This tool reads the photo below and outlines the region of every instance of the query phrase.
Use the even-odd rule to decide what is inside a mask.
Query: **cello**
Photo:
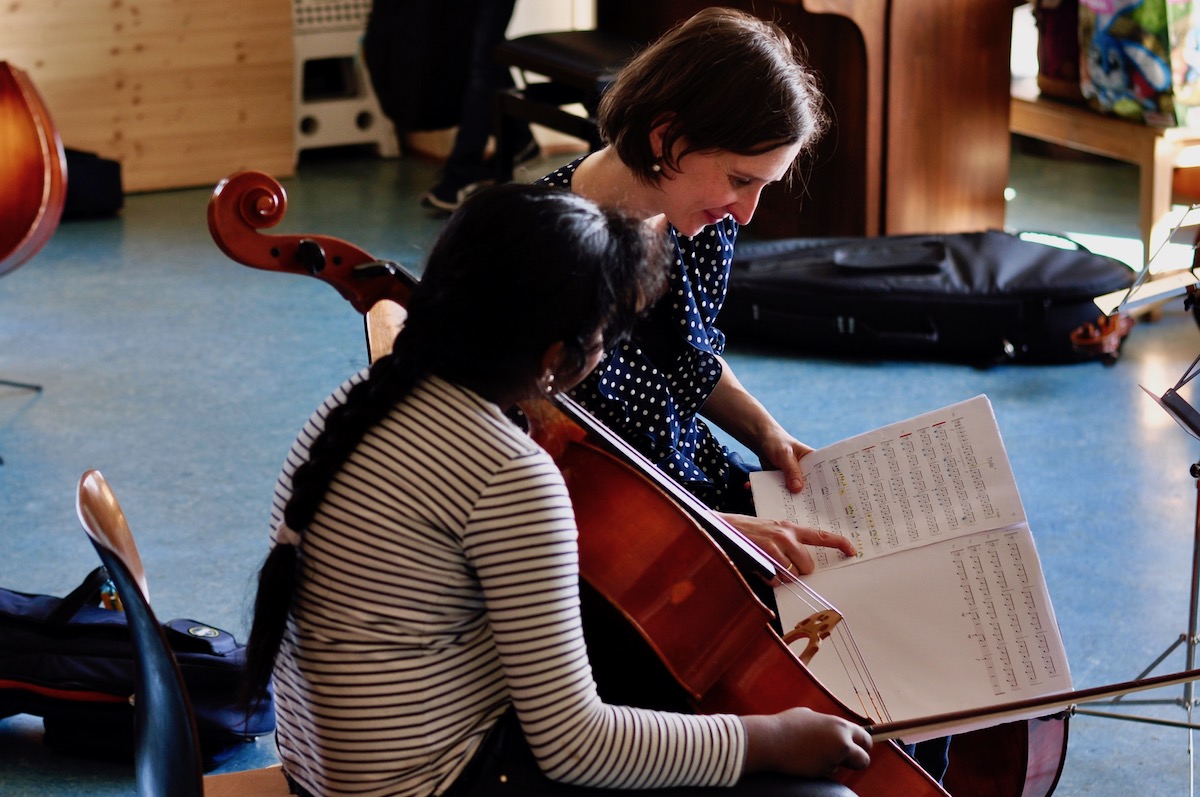
[[[799,705],[866,723],[819,684],[769,625],[770,613],[755,599],[739,573],[730,564],[730,556],[744,556],[766,575],[777,575],[771,562],[744,540],[739,543],[706,508],[649,464],[622,450],[623,443],[562,395],[523,404],[535,439],[555,457],[571,493],[579,523],[581,576],[633,624],[692,702],[696,712],[771,713]],[[265,175],[244,172],[220,183],[209,206],[209,227],[220,248],[234,260],[254,267],[315,276],[333,285],[355,308],[371,317],[380,301],[406,302],[413,283],[397,265],[378,261],[351,244],[330,237],[263,235],[256,230],[279,223],[287,203],[281,187]],[[946,793],[891,742],[876,746],[867,770],[843,774],[840,779],[861,794],[942,795]],[[723,551],[713,540],[728,537],[735,550]],[[645,532],[626,536],[620,530],[634,524]]]
[[[0,60],[0,184],[5,187],[0,193],[0,277],[12,271],[34,256],[52,236],[61,218],[66,199],[66,163],[64,149],[48,112],[38,93],[25,73],[6,62]]]

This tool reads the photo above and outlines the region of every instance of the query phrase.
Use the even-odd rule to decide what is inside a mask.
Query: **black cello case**
[[[750,342],[808,353],[964,361],[983,366],[1003,362],[1066,363],[1097,359],[1096,352],[1077,350],[1069,337],[1074,330],[1101,317],[1094,298],[1130,287],[1135,273],[1121,261],[1088,251],[1069,239],[1043,233],[981,232],[846,238],[812,238],[766,241],[738,240],[720,325],[736,343]]]

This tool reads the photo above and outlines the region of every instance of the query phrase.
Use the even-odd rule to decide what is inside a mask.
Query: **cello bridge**
[[[794,642],[801,639],[807,639],[805,650],[798,655],[801,662],[808,664],[819,649],[820,642],[828,637],[835,626],[843,619],[840,613],[831,609],[819,611],[800,621],[794,628],[783,635],[783,641],[790,646]]]

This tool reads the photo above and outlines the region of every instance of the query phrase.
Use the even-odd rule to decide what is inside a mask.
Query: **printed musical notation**
[[[1014,693],[1029,685],[1049,682],[1062,675],[1064,665],[1051,651],[1058,630],[1047,622],[1038,585],[1030,579],[1030,570],[1024,562],[1019,530],[986,534],[982,540],[970,540],[963,544],[950,546],[950,556],[959,579],[964,607],[963,614],[973,629],[969,636],[978,644],[978,658],[986,668],[993,693],[998,697]]]
[[[806,484],[802,493],[790,495],[776,472],[751,474],[759,516],[781,517],[806,526],[819,527],[851,538],[863,559],[922,545],[935,539],[994,528],[1023,520],[1024,514],[994,418],[990,424],[980,421],[981,409],[991,419],[990,403],[984,396],[840,443],[808,455],[804,461]],[[830,549],[813,549],[820,569],[842,565],[846,557]]]
[[[852,558],[827,548],[813,548],[818,570],[803,581],[843,613],[878,689],[878,703],[863,710],[875,720],[902,720],[967,708],[985,708],[1071,689],[1069,668],[1037,552],[989,400],[979,397],[822,448],[803,459],[807,486],[800,494],[790,495],[777,472],[751,474],[758,515],[780,518],[842,534],[853,540],[859,554]],[[810,663],[815,675],[849,705],[860,705],[861,684],[836,659],[817,654]],[[812,611],[786,584],[775,591],[784,628]]]

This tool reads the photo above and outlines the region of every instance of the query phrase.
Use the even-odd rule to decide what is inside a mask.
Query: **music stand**
[[[1193,720],[1193,710],[1197,704],[1193,681],[1184,682],[1182,697],[1174,699],[1151,699],[1123,700],[1119,697],[1109,700],[1082,704],[1074,710],[1079,714],[1188,729],[1189,780],[1194,794],[1194,755],[1191,732],[1200,728]],[[1190,464],[1189,473],[1196,480],[1197,492],[1194,532],[1191,586],[1187,629],[1141,672],[1133,680],[1141,680],[1150,674],[1181,645],[1186,645],[1185,670],[1192,670],[1196,665],[1197,630],[1200,623],[1200,529],[1200,461]],[[1200,413],[1179,393],[1200,371],[1200,355],[1191,363],[1177,383],[1159,396],[1145,387],[1141,386],[1179,425],[1193,437],[1200,440]],[[1185,709],[1187,720],[1183,722],[1171,720],[1098,710],[1082,706],[1178,705]]]

